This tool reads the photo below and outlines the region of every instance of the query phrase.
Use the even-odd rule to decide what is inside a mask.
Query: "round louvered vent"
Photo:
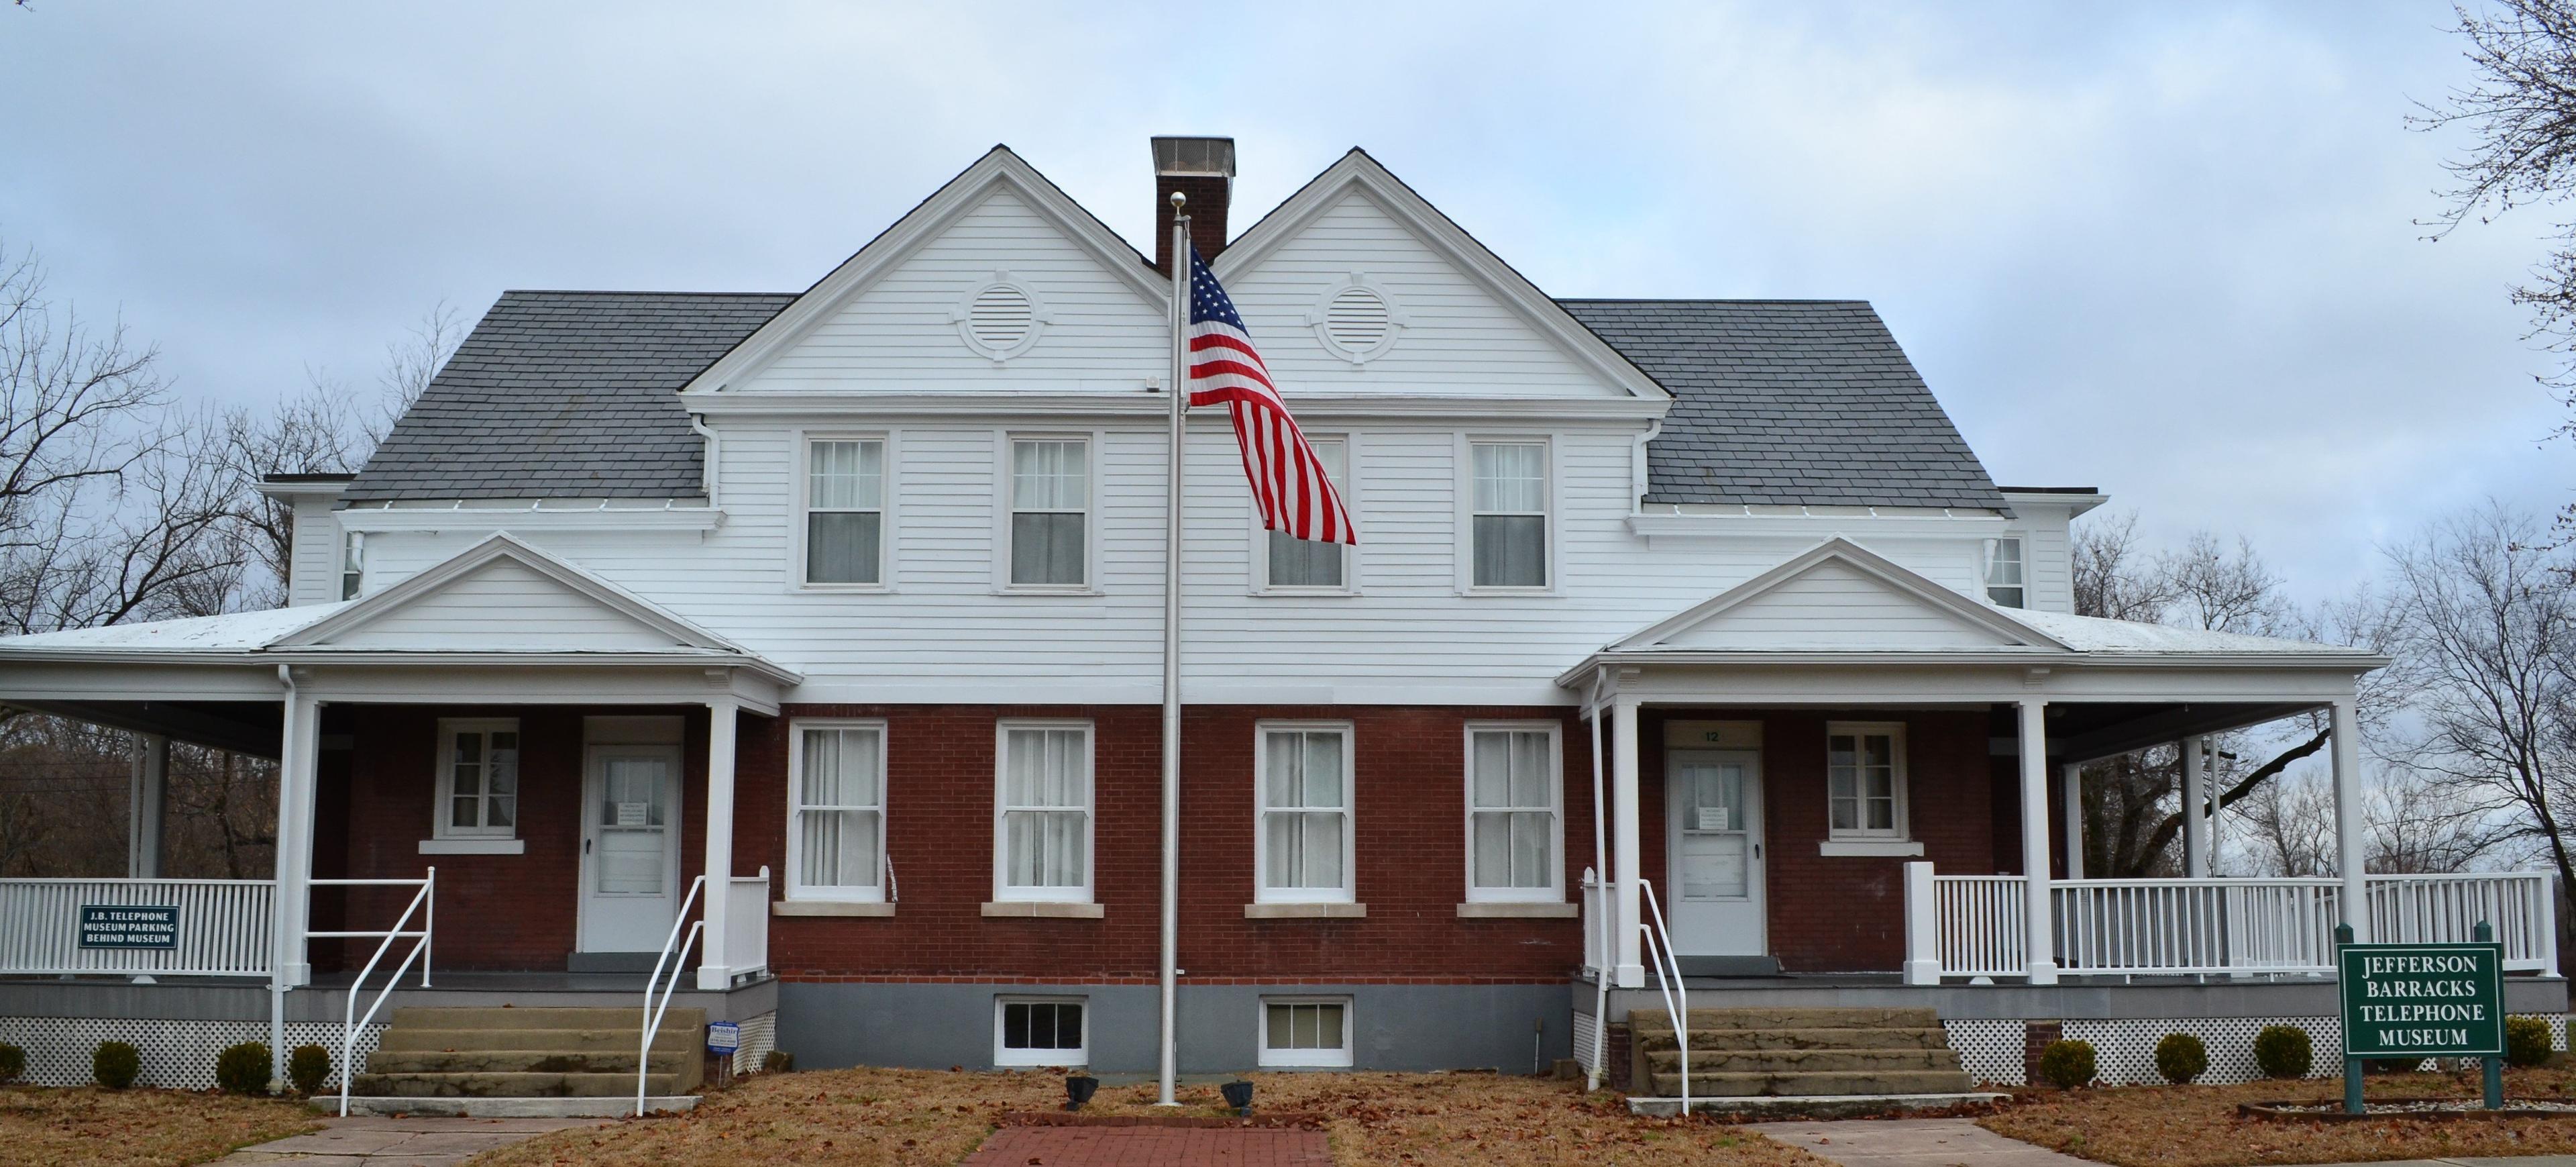
[[[968,325],[973,338],[986,349],[995,352],[1007,352],[1017,349],[1029,337],[1034,321],[1034,310],[1028,296],[1018,288],[1007,284],[996,284],[983,289],[972,301],[968,314]]]
[[[1342,290],[1328,302],[1324,323],[1327,336],[1333,344],[1349,352],[1366,352],[1374,349],[1385,340],[1391,320],[1391,312],[1385,300],[1369,287],[1355,285]]]

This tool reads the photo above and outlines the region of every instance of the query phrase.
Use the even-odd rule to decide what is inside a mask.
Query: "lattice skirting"
[[[1578,1013],[1573,1016],[1571,1031],[1572,1035],[1573,1056],[1586,1074],[1590,1074],[1598,1070],[1594,1063],[1597,1022],[1592,1015]]]
[[[243,1041],[268,1041],[269,1026],[263,1021],[25,1017],[0,1017],[0,1041],[20,1046],[27,1052],[26,1082],[47,1086],[77,1086],[92,1082],[92,1056],[99,1043],[115,1039],[134,1044],[140,1053],[139,1085],[197,1090],[215,1087],[214,1062],[220,1050]],[[284,1027],[288,1049],[311,1042],[328,1048],[334,1065],[330,1083],[336,1088],[340,1072],[342,1024],[327,1022],[290,1022]],[[360,1064],[378,1044],[385,1025],[364,1026],[355,1048]]]
[[[760,1071],[768,1054],[777,1048],[776,1035],[777,1014],[773,1011],[744,1019],[739,1022],[739,1042],[733,1065],[736,1073],[755,1073]]]
[[[2154,1047],[2168,1034],[2182,1032],[2201,1038],[2209,1056],[2209,1069],[2200,1081],[2209,1084],[2236,1084],[2260,1078],[2252,1052],[2254,1036],[2271,1024],[2295,1025],[2308,1031],[2316,1055],[2308,1076],[2329,1077],[2342,1073],[2340,1018],[2331,1017],[2283,1017],[2279,1018],[2134,1019],[2064,1020],[2063,1038],[2090,1042],[2095,1048],[2098,1080],[2105,1085],[2163,1084],[2154,1062]],[[2021,1020],[1953,1020],[1944,1023],[1949,1043],[1972,1080],[2011,1085],[2025,1084],[2025,1022]],[[2538,1014],[2551,1025],[2554,1049],[2569,1050],[2570,1017]]]
[[[1944,1022],[1948,1042],[1961,1061],[1962,1067],[1974,1082],[2010,1085],[2025,1084],[2024,1050],[2026,1025],[2021,1019],[2008,1020],[1955,1020]]]

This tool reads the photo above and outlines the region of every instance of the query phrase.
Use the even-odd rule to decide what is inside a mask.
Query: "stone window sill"
[[[1579,915],[1578,905],[1565,902],[1468,902],[1457,904],[1456,914],[1458,918],[1515,919],[1536,919],[1573,918]]]
[[[1359,903],[1317,902],[1313,903],[1253,903],[1244,905],[1243,913],[1245,919],[1361,919],[1367,916],[1367,905]]]
[[[772,902],[772,915],[779,917],[893,917],[896,913],[895,904],[877,902],[813,900],[782,900]]]
[[[1099,919],[1106,915],[1101,904],[1087,902],[1033,901],[998,901],[983,903],[981,913],[984,917],[1006,918]]]
[[[1819,843],[1819,855],[1826,857],[1919,857],[1925,854],[1924,845],[1918,841],[1888,839],[1884,840],[1829,840]]]
[[[419,841],[418,853],[424,855],[519,855],[525,853],[525,841],[518,839],[480,838],[432,839]]]

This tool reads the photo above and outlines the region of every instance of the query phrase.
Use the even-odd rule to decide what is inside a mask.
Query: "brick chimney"
[[[1151,142],[1157,177],[1154,215],[1155,269],[1168,276],[1172,273],[1170,195],[1177,191],[1187,196],[1184,211],[1191,218],[1191,241],[1203,258],[1212,262],[1228,243],[1227,224],[1231,179],[1235,172],[1234,140],[1229,137],[1152,137]]]

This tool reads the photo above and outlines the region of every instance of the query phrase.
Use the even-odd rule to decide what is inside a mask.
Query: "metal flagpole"
[[[1183,447],[1185,437],[1187,320],[1192,271],[1186,196],[1177,190],[1169,197],[1176,213],[1171,229],[1171,368],[1167,391],[1171,397],[1168,452],[1165,601],[1163,649],[1160,949],[1160,1049],[1158,1105],[1176,1105],[1176,1004],[1179,859],[1181,706],[1179,633],[1181,620]]]

